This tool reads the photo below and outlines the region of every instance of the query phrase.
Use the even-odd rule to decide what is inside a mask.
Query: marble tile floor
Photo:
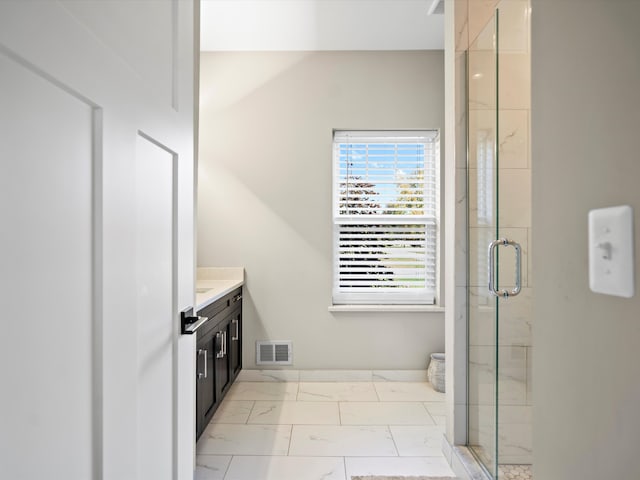
[[[455,476],[443,455],[441,449],[445,421],[444,394],[436,392],[427,382],[253,382],[237,381],[231,388],[197,445],[196,480],[348,480],[357,475]]]

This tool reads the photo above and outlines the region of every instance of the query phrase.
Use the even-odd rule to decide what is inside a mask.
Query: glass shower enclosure
[[[530,301],[533,284],[529,274],[531,217],[529,134],[529,2],[525,0],[503,0],[497,4],[496,11],[477,37],[471,41],[467,54],[468,144],[467,169],[468,227],[468,299],[468,413],[468,446],[492,478],[507,478],[508,471],[531,471],[531,379],[530,368],[532,352],[530,313]]]

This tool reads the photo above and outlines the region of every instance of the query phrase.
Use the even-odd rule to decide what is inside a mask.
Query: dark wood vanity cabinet
[[[204,316],[210,318],[197,332],[196,409],[196,440],[200,437],[242,367],[242,289],[239,288],[218,300],[198,311],[198,316]]]

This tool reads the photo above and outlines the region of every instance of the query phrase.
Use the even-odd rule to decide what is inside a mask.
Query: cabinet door
[[[231,336],[229,348],[230,364],[232,382],[236,378],[242,367],[242,309],[238,308],[231,314],[230,331]]]
[[[208,335],[198,342],[197,351],[196,405],[196,439],[199,438],[206,427],[216,402],[214,354],[214,335]]]
[[[231,383],[230,372],[229,352],[230,330],[230,318],[228,317],[218,324],[215,335],[215,382],[217,398],[221,398],[225,394]]]

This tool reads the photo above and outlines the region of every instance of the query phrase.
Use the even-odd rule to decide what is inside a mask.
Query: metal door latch
[[[194,334],[196,330],[209,320],[208,317],[194,316],[193,308],[191,307],[180,312],[181,326],[181,334]]]

